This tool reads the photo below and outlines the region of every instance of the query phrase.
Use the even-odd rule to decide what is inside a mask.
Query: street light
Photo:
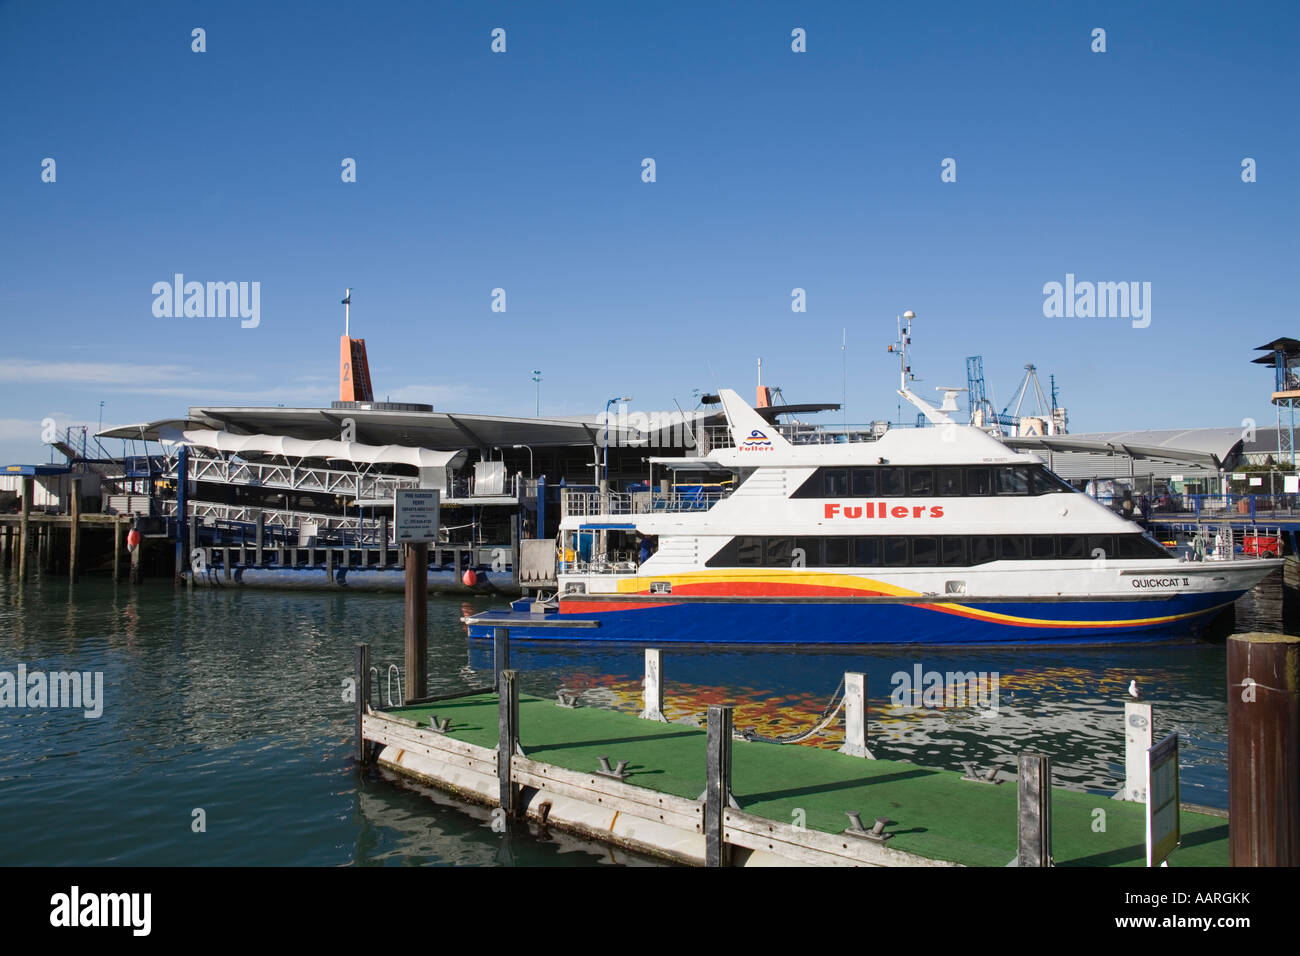
[[[533,479],[533,451],[530,446],[523,444],[515,444],[511,447],[515,449],[524,448],[528,449],[530,458],[530,468],[529,479]]]
[[[536,407],[535,416],[540,418],[540,384],[542,380],[542,374],[541,370],[533,369],[532,379],[536,384]]]
[[[615,397],[607,401],[605,409],[605,434],[603,462],[602,466],[603,478],[607,486],[608,478],[608,452],[610,433],[609,409],[615,402],[627,402],[631,401],[631,397]]]

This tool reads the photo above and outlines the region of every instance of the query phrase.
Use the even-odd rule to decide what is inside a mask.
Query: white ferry
[[[472,637],[489,637],[494,625],[510,624],[512,638],[651,643],[844,644],[1107,643],[1191,637],[1283,561],[1242,556],[1222,547],[1200,561],[1174,555],[1140,528],[1067,484],[1033,455],[1018,453],[978,428],[957,423],[909,391],[905,351],[901,393],[937,427],[891,429],[860,441],[828,443],[832,433],[785,430],[766,421],[733,391],[721,390],[731,440],[698,458],[651,458],[653,467],[714,477],[710,483],[631,495],[569,491],[561,524],[556,597],[549,602],[518,601],[511,611],[489,611],[466,620]],[[563,627],[565,618],[594,620],[598,626]]]

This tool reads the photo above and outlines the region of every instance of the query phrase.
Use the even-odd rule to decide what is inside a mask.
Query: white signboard
[[[1292,475],[1284,476],[1284,493],[1300,493],[1300,476]]]
[[[1250,486],[1255,487],[1263,486],[1262,477],[1251,477],[1249,481]]]
[[[1231,477],[1233,481],[1234,480],[1245,480],[1248,476],[1244,473],[1232,473]]]
[[[1170,475],[1170,482],[1182,482],[1185,480],[1185,476],[1181,474]]]
[[[394,539],[396,543],[430,543],[437,540],[439,521],[440,493],[434,489],[400,489],[395,492],[394,503]]]
[[[1147,750],[1146,857],[1147,866],[1158,866],[1180,844],[1178,738],[1175,732]]]

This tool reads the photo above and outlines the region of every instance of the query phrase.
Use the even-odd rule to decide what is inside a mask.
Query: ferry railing
[[[562,500],[562,517],[574,516],[623,515],[654,513],[705,512],[729,495],[729,491],[707,489],[664,493],[659,491],[626,493],[563,489]]]
[[[1092,495],[1097,501],[1116,510],[1129,511],[1136,516],[1163,521],[1185,518],[1200,520],[1247,518],[1254,521],[1260,518],[1300,516],[1300,495],[1293,493],[1271,494],[1178,494],[1150,495],[1140,494],[1125,494]]]

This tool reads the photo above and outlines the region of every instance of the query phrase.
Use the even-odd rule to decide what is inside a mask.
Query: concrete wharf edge
[[[733,790],[742,809],[725,812],[725,837],[740,865],[1005,866],[1016,857],[1017,799],[1014,779],[997,786],[960,780],[961,774],[889,760],[865,760],[810,746],[736,741],[733,750]],[[552,701],[520,697],[520,743],[526,754],[512,759],[512,778],[525,788],[521,800],[529,820],[687,865],[704,863],[703,804],[699,798],[705,787],[705,731],[693,725],[655,722],[598,707],[560,708]],[[384,746],[377,760],[382,767],[475,802],[497,805],[497,697],[482,694],[383,711],[369,710],[363,719],[363,737]],[[1053,790],[1053,858],[1060,866],[1141,866],[1144,861],[1145,806],[1095,794]],[[1183,844],[1170,858],[1170,866],[1227,866],[1229,825],[1221,814],[1182,809]],[[866,827],[878,816],[895,820],[885,831],[897,834],[884,845],[844,834],[848,810],[860,811]],[[596,773],[600,756],[629,761],[630,778],[622,782]],[[430,729],[430,716],[452,721],[446,735]],[[1100,808],[1105,831],[1096,830]]]

